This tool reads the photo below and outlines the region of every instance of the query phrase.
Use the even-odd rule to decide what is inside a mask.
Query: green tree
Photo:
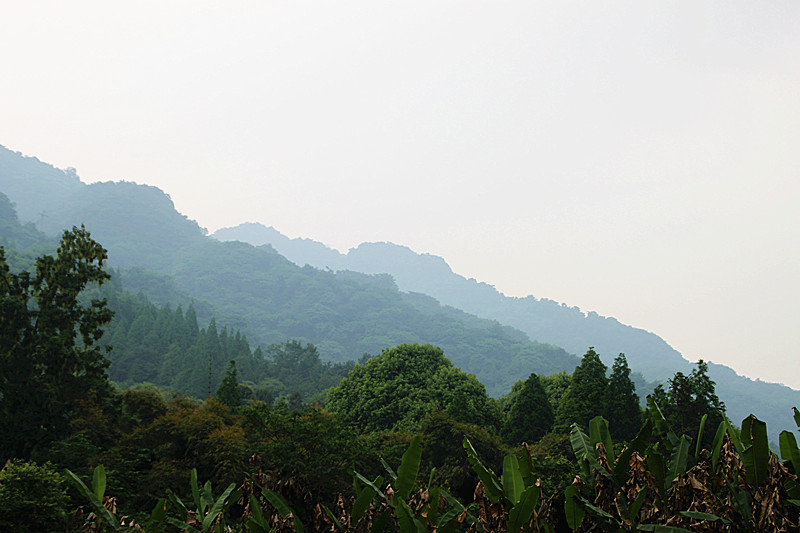
[[[546,376],[540,376],[540,381],[545,390],[552,410],[555,416],[557,414],[561,401],[569,387],[571,380],[571,375],[566,372],[559,372]]]
[[[515,445],[525,442],[532,444],[537,441],[549,431],[552,427],[554,419],[553,412],[544,389],[537,374],[533,373],[526,380],[520,384],[519,389],[513,397],[501,434],[506,442],[511,445]]]
[[[41,465],[31,462],[9,461],[0,471],[0,528],[4,531],[13,531],[21,533],[47,531],[65,531],[67,523],[67,509],[69,502],[64,477],[49,463]]]
[[[225,376],[216,390],[216,398],[230,407],[237,407],[241,405],[241,393],[239,389],[238,376],[235,360],[231,360],[227,370]]]
[[[106,301],[94,299],[87,305],[80,304],[79,295],[88,284],[101,284],[110,277],[102,268],[107,257],[106,250],[92,239],[85,228],[65,230],[55,257],[45,255],[37,259],[35,272],[12,273],[5,259],[4,250],[0,246],[0,419],[4,425],[0,436],[0,459],[29,457],[32,451],[68,434],[70,417],[78,400],[94,393],[98,399],[112,395],[106,372],[108,361],[97,344],[103,333],[103,326],[111,320],[112,313],[106,306]]]
[[[556,430],[561,431],[568,431],[571,424],[576,422],[584,428],[592,418],[603,413],[608,381],[606,377],[607,368],[602,362],[597,354],[591,346],[582,359],[581,363],[574,371],[569,386],[560,403],[556,418]]]
[[[338,387],[332,388],[328,395],[328,408],[351,426],[365,432],[384,430],[416,430],[424,416],[435,408],[441,409],[461,422],[473,423],[497,429],[499,425],[499,409],[487,395],[483,386],[472,374],[467,374],[452,366],[440,348],[430,345],[404,344],[390,349],[386,349],[378,356],[371,358],[363,365],[357,365]],[[458,409],[450,409],[454,404]]]
[[[635,437],[641,426],[642,418],[639,398],[635,391],[635,386],[630,377],[631,372],[624,354],[620,353],[615,359],[610,377],[608,381],[608,387],[606,392],[604,417],[610,421],[610,430],[617,440],[629,441]]]
[[[681,372],[677,372],[668,382],[669,388],[665,389],[662,385],[657,386],[653,393],[653,397],[667,420],[678,435],[684,434],[694,438],[699,432],[702,416],[708,415],[705,426],[702,445],[708,446],[713,438],[713,428],[716,428],[725,416],[725,405],[717,396],[715,390],[715,382],[707,375],[708,365],[703,360],[699,360],[696,367],[688,376]]]

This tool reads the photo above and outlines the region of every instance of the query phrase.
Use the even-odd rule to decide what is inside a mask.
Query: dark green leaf
[[[582,502],[580,501],[578,491],[574,485],[569,485],[565,490],[565,514],[568,526],[573,530],[577,530],[580,526],[585,516],[585,511]]]
[[[513,507],[519,500],[524,488],[522,477],[516,456],[510,454],[505,456],[504,460],[502,478],[502,483],[505,496]]]
[[[517,533],[524,525],[528,523],[539,500],[540,488],[534,485],[524,490],[520,497],[519,502],[509,511],[508,527],[508,531],[512,533]]]
[[[401,463],[397,473],[397,492],[402,501],[408,498],[415,483],[421,460],[422,451],[421,442],[421,436],[417,435],[412,441],[402,457]]]

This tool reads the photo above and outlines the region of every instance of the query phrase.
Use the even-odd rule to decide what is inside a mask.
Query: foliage
[[[491,468],[500,468],[504,452],[502,444],[497,436],[486,428],[473,424],[456,421],[437,408],[422,421],[420,432],[424,445],[420,470],[420,477],[429,479],[431,483],[446,489],[461,501],[468,501],[472,496],[478,479],[471,467],[461,445],[463,438],[468,437],[484,462]]]
[[[336,494],[347,490],[351,480],[348,470],[354,466],[372,471],[378,463],[375,450],[383,447],[376,440],[360,436],[319,406],[310,406],[300,410],[291,410],[279,406],[272,408],[261,402],[242,408],[243,428],[249,440],[248,447],[253,454],[250,468],[259,468],[266,472],[270,472],[275,482],[285,482],[290,480],[295,484],[324,499],[333,498]]]
[[[197,470],[192,468],[191,475],[191,490],[195,508],[194,511],[190,511],[180,498],[171,491],[168,491],[168,498],[179,515],[178,520],[168,515],[165,519],[167,523],[185,531],[208,533],[212,531],[216,533],[221,533],[226,530],[225,514],[229,507],[241,497],[241,490],[237,490],[236,483],[231,483],[216,499],[213,495],[211,482],[207,481],[203,486],[199,486]]]
[[[534,443],[551,430],[554,418],[552,409],[538,375],[532,373],[521,385],[519,389],[513,397],[501,433],[506,443],[513,445],[524,443]]]
[[[751,415],[742,421],[742,431],[737,430],[726,420],[721,421],[708,449],[691,445],[692,437],[685,435],[677,436],[653,399],[648,397],[650,417],[637,435],[615,459],[606,421],[598,417],[591,422],[588,436],[575,424],[571,437],[576,456],[581,464],[583,473],[566,492],[565,511],[571,528],[585,530],[598,527],[623,531],[779,531],[796,530],[798,526],[797,497],[800,493],[798,481],[769,449],[766,425]],[[790,456],[799,454],[794,439],[787,439],[782,449]],[[658,444],[650,444],[654,428],[667,454],[662,454]]]
[[[636,435],[641,424],[642,417],[639,402],[639,398],[635,391],[635,386],[630,377],[630,371],[624,354],[619,354],[615,359],[609,379],[604,402],[605,409],[604,414],[605,418],[610,421],[610,431],[618,439],[625,441],[633,439]]]
[[[533,461],[528,446],[524,446],[521,459],[513,455],[507,455],[503,461],[502,475],[498,476],[483,463],[469,440],[465,438],[463,444],[472,466],[481,481],[475,492],[475,505],[478,510],[479,524],[483,531],[510,531],[516,533],[521,530],[530,531],[548,530],[552,521],[552,509],[549,502],[544,500],[541,481],[536,479]]]
[[[562,398],[556,416],[556,430],[564,431],[573,423],[585,424],[589,420],[603,413],[604,409],[608,382],[606,376],[606,368],[598,355],[591,346],[583,357],[580,365],[574,369],[569,386]]]
[[[548,376],[540,376],[540,382],[544,388],[554,416],[557,414],[561,401],[568,389],[572,378],[571,374],[561,371]]]
[[[0,458],[18,457],[27,458],[35,448],[45,446],[52,440],[66,436],[69,431],[69,416],[80,399],[91,393],[103,397],[111,394],[105,371],[108,363],[97,343],[103,333],[102,328],[113,316],[103,300],[92,300],[88,306],[81,305],[78,298],[83,288],[92,283],[102,284],[109,276],[102,269],[107,256],[104,248],[92,239],[85,229],[74,228],[63,234],[56,256],[43,256],[36,259],[36,272],[11,273],[3,251],[0,247],[0,416],[5,426],[0,436]]]
[[[707,375],[708,365],[701,359],[694,370],[687,376],[681,372],[677,372],[669,382],[669,387],[666,391],[660,384],[654,391],[653,398],[660,407],[664,416],[677,433],[695,435],[699,432],[703,416],[707,415],[706,427],[716,428],[725,417],[725,404],[719,400],[715,392],[715,382]],[[713,436],[709,433],[704,433],[702,445],[709,446]]]
[[[64,530],[67,524],[68,498],[64,478],[49,462],[41,465],[32,462],[10,461],[0,471],[0,530],[20,532],[21,533]]]
[[[225,376],[216,391],[216,396],[218,400],[232,408],[239,407],[242,401],[238,383],[238,377],[235,360],[231,360]]]
[[[542,437],[539,441],[528,447],[535,466],[535,474],[542,482],[542,487],[546,494],[558,494],[565,487],[570,484],[579,472],[579,467],[575,462],[569,436],[564,434],[551,432]]]
[[[385,351],[353,369],[348,377],[328,393],[328,408],[352,427],[356,427],[365,432],[385,430],[416,430],[425,414],[436,408],[440,408],[459,421],[474,423],[488,427],[497,427],[499,420],[499,411],[488,397],[483,386],[473,375],[467,374],[452,366],[441,349],[430,345],[406,344]]]
[[[247,338],[238,331],[217,327],[217,321],[212,318],[206,328],[199,328],[194,304],[190,304],[185,312],[180,304],[174,310],[168,306],[157,307],[142,294],[134,295],[127,293],[113,279],[101,293],[116,312],[105,337],[112,347],[109,376],[125,386],[147,382],[203,399],[215,391],[224,378],[231,360],[235,361],[238,376],[242,383],[242,401],[253,399],[262,400],[297,393],[307,402],[324,394],[327,389],[339,383],[353,366],[353,362],[341,363],[322,362],[315,345],[292,341],[269,345],[264,351],[259,347],[252,349]]]
[[[429,483],[426,489],[413,490],[420,485],[417,479],[422,458],[421,436],[417,435],[409,445],[396,471],[384,462],[387,477],[378,476],[373,480],[357,472],[354,473],[354,482],[358,495],[352,504],[352,511],[348,514],[342,505],[339,517],[328,509],[325,509],[330,521],[341,531],[367,530],[380,532],[397,528],[403,533],[434,531],[453,531],[461,522],[476,523],[476,518],[469,514],[469,509],[456,500],[446,491]],[[388,485],[382,490],[385,478]]]
[[[226,485],[239,480],[247,469],[248,443],[239,417],[231,413],[227,406],[213,398],[199,405],[185,399],[176,398],[167,403],[167,412],[150,422],[144,423],[122,437],[115,446],[101,456],[117,484],[114,488],[115,492],[140,498],[162,494],[168,488],[178,486],[192,468],[197,468],[202,478],[210,480],[216,485]],[[134,506],[141,507],[144,502],[137,499]]]

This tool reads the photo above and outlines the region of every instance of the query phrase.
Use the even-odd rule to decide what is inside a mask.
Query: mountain
[[[209,305],[196,307],[200,324],[212,318],[201,314],[204,309],[220,323],[243,332],[253,345],[279,343],[294,339],[315,344],[324,359],[334,361],[358,360],[364,353],[377,354],[384,348],[410,342],[430,343],[440,346],[455,365],[475,374],[493,395],[505,394],[516,380],[535,372],[546,374],[574,368],[579,359],[560,348],[530,341],[524,333],[491,320],[482,319],[443,305],[426,295],[400,292],[390,276],[326,271],[295,265],[268,246],[255,246],[239,242],[222,242],[207,236],[202,228],[176,211],[170,198],[157,188],[128,182],[75,184],[67,172],[61,175],[71,186],[49,188],[41,184],[35,170],[41,170],[46,181],[58,176],[55,169],[7,150],[0,164],[0,189],[30,218],[48,208],[40,229],[53,236],[63,229],[82,223],[109,252],[109,265],[120,270],[124,288],[145,293],[155,303],[185,303],[187,295]],[[30,164],[35,171],[21,172]],[[27,194],[28,189],[37,191],[36,195]]]
[[[664,383],[678,371],[689,374],[692,364],[656,334],[620,323],[617,319],[603,316],[548,299],[507,297],[490,285],[454,273],[443,258],[427,254],[419,254],[406,247],[390,243],[364,243],[344,254],[308,239],[289,239],[273,228],[253,223],[238,226],[219,230],[211,236],[223,240],[234,240],[272,246],[285,257],[299,265],[308,265],[320,268],[343,269],[371,274],[386,273],[392,276],[400,290],[427,294],[442,303],[486,319],[492,319],[520,330],[536,341],[562,347],[573,354],[581,354],[592,345],[609,367],[618,353],[625,353],[631,368],[650,380]],[[716,381],[718,395],[726,402],[729,414],[736,423],[752,412],[766,420],[771,431],[793,426],[791,407],[800,403],[800,392],[783,385],[747,379],[724,365],[709,363],[709,375]]]
[[[71,170],[63,171],[0,146],[0,189],[16,206],[20,222],[35,224],[53,237],[63,229],[83,223],[109,251],[110,264],[120,270],[125,288],[142,292],[158,304],[196,301],[197,319],[204,324],[214,315],[219,323],[244,332],[253,345],[279,343],[292,339],[315,343],[325,360],[346,361],[404,342],[419,342],[439,345],[457,366],[476,375],[493,395],[505,394],[513,383],[533,372],[547,374],[576,367],[579,355],[592,345],[608,360],[624,351],[632,368],[650,379],[666,380],[677,371],[687,372],[691,365],[656,335],[547,299],[505,297],[489,285],[454,274],[442,258],[416,254],[405,247],[382,243],[363,245],[345,255],[308,239],[289,239],[249,224],[250,235],[271,234],[274,242],[225,242],[210,238],[198,224],[176,211],[170,197],[157,188],[128,182],[83,184]],[[784,386],[746,379],[725,366],[711,364],[709,370],[734,422],[752,411],[767,422],[772,432],[793,426],[790,406],[800,405],[800,393]]]

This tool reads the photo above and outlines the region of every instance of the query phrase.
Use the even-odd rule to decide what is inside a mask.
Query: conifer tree
[[[238,375],[235,361],[231,360],[227,370],[225,376],[216,391],[216,398],[230,407],[237,407],[241,405],[241,396],[238,383]]]
[[[715,392],[715,383],[707,374],[708,364],[701,360],[688,376],[679,371],[668,382],[669,387],[666,391],[662,385],[658,385],[653,393],[653,397],[664,415],[670,423],[677,434],[685,434],[695,439],[698,433],[703,415],[708,415],[704,430],[702,446],[708,446],[713,438],[713,431],[708,428],[716,428],[723,419],[725,411],[725,404],[721,402]]]
[[[586,427],[591,419],[598,415],[602,415],[604,411],[604,403],[608,381],[606,377],[607,368],[602,362],[597,354],[591,346],[584,356],[580,365],[575,369],[569,386],[559,406],[556,419],[556,431],[568,432],[571,424],[577,422],[581,427]]]
[[[504,440],[511,445],[515,445],[524,442],[531,444],[537,441],[552,428],[554,417],[546,393],[537,374],[533,373],[522,384],[519,390],[512,400],[510,408],[501,432]]]
[[[616,440],[628,441],[634,438],[641,426],[641,411],[639,403],[639,398],[635,391],[635,386],[630,377],[630,369],[624,354],[620,353],[615,359],[606,394],[604,417],[609,421],[611,433]]]

